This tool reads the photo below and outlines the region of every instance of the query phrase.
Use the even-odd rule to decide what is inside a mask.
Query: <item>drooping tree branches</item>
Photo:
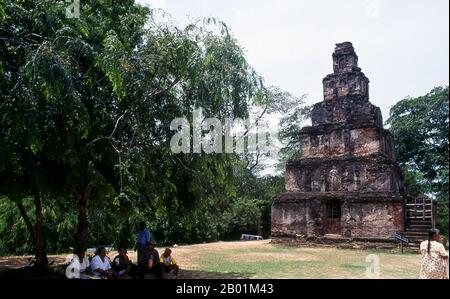
[[[225,210],[226,202],[236,197],[236,189],[232,179],[237,157],[233,155],[176,155],[170,151],[170,122],[177,117],[192,117],[193,109],[201,107],[207,116],[226,118],[248,118],[252,106],[261,106],[264,115],[271,102],[262,80],[246,61],[242,50],[225,25],[210,19],[180,29],[170,23],[154,23],[152,10],[135,5],[133,1],[84,1],[79,19],[65,19],[64,1],[7,1],[1,10],[0,41],[1,136],[0,180],[15,187],[1,186],[0,194],[18,201],[17,207],[35,242],[37,263],[46,264],[44,218],[45,204],[67,215],[76,215],[77,225],[73,230],[73,245],[83,247],[99,238],[91,234],[92,223],[99,225],[98,219],[115,215],[125,230],[130,228],[130,217],[140,215],[157,223],[161,219],[181,231],[176,215],[181,213],[188,222],[186,230],[197,236],[200,223],[195,218],[203,207],[214,207],[218,202]],[[19,199],[34,197],[34,223]],[[147,209],[140,203],[145,200]]]

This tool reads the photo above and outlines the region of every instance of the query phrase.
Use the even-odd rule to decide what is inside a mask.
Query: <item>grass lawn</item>
[[[266,278],[285,279],[293,278],[304,279],[367,279],[366,271],[369,264],[365,259],[370,255],[375,255],[379,258],[380,270],[379,278],[388,279],[418,279],[421,258],[420,254],[408,253],[401,254],[398,250],[390,251],[382,250],[378,251],[372,250],[351,250],[331,248],[315,248],[289,247],[271,244],[269,240],[250,242],[222,242],[178,247],[173,249],[173,255],[181,267],[180,278],[196,278],[200,279],[207,278],[241,278],[262,279]],[[15,268],[26,265],[27,257],[0,257],[0,269]],[[60,263],[65,260],[66,254],[57,256],[50,256],[49,260]],[[130,258],[135,262],[136,256],[135,252],[129,251]],[[116,253],[112,252],[108,255],[113,258]],[[161,254],[164,248],[158,248]]]
[[[374,255],[379,256],[380,272],[379,278],[394,279],[418,279],[421,258],[419,254],[407,253],[402,254],[398,251],[350,250],[330,248],[304,248],[273,245],[268,241],[257,241],[255,242],[222,242],[209,244],[178,247],[174,249],[174,256],[184,270],[189,270],[186,277],[203,278],[217,278],[226,277],[263,279],[264,278],[277,278],[324,279],[362,279],[367,278],[366,271],[368,264],[366,260],[367,256]]]

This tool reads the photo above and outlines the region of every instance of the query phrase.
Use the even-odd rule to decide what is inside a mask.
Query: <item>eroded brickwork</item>
[[[337,44],[333,57],[333,74],[327,75],[323,81],[324,89],[324,101],[315,105],[312,112],[312,126],[303,128],[300,133],[301,141],[299,160],[289,162],[286,168],[286,193],[274,199],[272,211],[272,237],[289,237],[309,239],[336,235],[357,240],[391,240],[396,232],[404,231],[404,207],[405,193],[402,172],[395,162],[394,141],[389,132],[383,128],[383,123],[380,109],[369,102],[369,81],[358,66],[358,58],[351,43]]]

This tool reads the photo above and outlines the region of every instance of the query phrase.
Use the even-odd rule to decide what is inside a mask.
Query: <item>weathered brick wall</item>
[[[343,236],[348,237],[366,238],[393,239],[393,237],[396,233],[404,231],[404,217],[403,202],[388,202],[372,203],[364,202],[356,203],[348,202],[343,204],[341,222],[342,232]]]
[[[301,159],[320,158],[330,158],[348,156],[357,156],[380,155],[388,158],[391,160],[395,160],[395,153],[392,138],[386,130],[375,127],[353,127],[347,126],[342,128],[336,128],[324,127],[306,130],[301,132],[300,143],[300,155]]]
[[[287,192],[333,192],[337,191],[354,192],[370,192],[374,191],[383,192],[404,192],[402,172],[397,166],[382,159],[375,159],[369,163],[364,159],[359,159],[355,158],[350,160],[330,160],[327,164],[320,160],[310,161],[299,161],[295,163],[288,164],[285,175]]]
[[[339,99],[331,101],[321,102],[315,105],[311,113],[311,119],[313,127],[320,125],[345,124],[354,124],[363,123],[382,128],[383,126],[382,114],[380,108],[375,106],[368,101],[359,97],[355,98],[351,97],[349,98]]]
[[[307,235],[307,218],[308,202],[303,202],[301,203],[280,203],[273,206],[272,213],[272,235],[294,236],[297,235]]]
[[[342,203],[342,213],[340,221],[341,233],[343,237],[360,239],[383,239],[392,240],[395,234],[404,230],[404,218],[403,201],[401,197],[392,193],[386,194],[384,198],[378,195],[367,194],[363,195],[359,198],[354,196],[351,198],[346,197],[344,193],[329,194],[325,197],[321,197],[313,194],[293,193],[287,193],[279,197],[274,203],[272,210],[272,236],[278,236],[305,237],[323,237],[326,233],[324,226],[326,221],[326,205],[329,200],[340,200]]]
[[[369,90],[369,79],[361,72],[351,72],[353,73],[333,74],[329,75],[323,80],[324,90],[324,101],[330,101],[345,98],[351,96],[357,96],[365,98],[368,98]]]
[[[323,211],[324,207],[323,202],[319,199],[310,199],[306,200],[299,200],[292,202],[280,202],[274,205],[272,211],[272,235],[295,236],[319,236],[324,234],[323,225]]]

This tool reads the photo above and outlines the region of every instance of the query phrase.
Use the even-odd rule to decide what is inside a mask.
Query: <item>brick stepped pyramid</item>
[[[405,204],[407,197],[402,171],[396,162],[394,140],[388,130],[384,129],[381,110],[370,102],[369,91],[369,80],[358,65],[358,57],[351,42],[338,43],[333,54],[333,72],[323,79],[323,101],[315,104],[311,112],[311,126],[303,127],[299,133],[300,144],[298,150],[298,156],[287,163],[285,172],[286,192],[274,198],[272,209],[272,239],[289,239],[301,242],[327,243],[332,241],[343,242],[388,243],[395,246],[395,234],[405,230]]]
[[[421,241],[427,240],[428,236],[428,231],[433,227],[434,227],[436,211],[436,203],[430,198],[425,196],[421,196],[409,201],[406,205],[406,227],[405,231],[404,236],[409,239],[412,244],[420,244]]]

